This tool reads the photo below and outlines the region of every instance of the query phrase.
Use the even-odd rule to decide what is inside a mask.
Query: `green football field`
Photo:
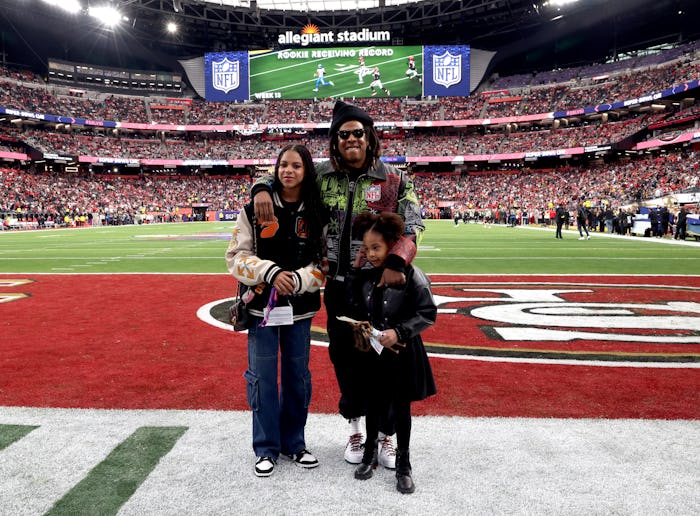
[[[700,275],[700,243],[688,241],[682,244],[671,239],[620,237],[591,233],[591,240],[579,241],[577,231],[564,232],[564,240],[554,239],[554,229],[490,226],[472,224],[455,226],[447,221],[426,221],[427,229],[420,244],[416,264],[429,273],[468,274],[618,274],[641,275],[657,274]],[[122,273],[126,272],[185,273],[226,273],[224,255],[233,224],[221,222],[193,223],[28,231],[7,231],[0,233],[0,273]]]
[[[302,99],[310,99],[320,97],[370,97],[372,92],[369,85],[372,81],[372,75],[367,75],[362,78],[364,84],[358,84],[359,54],[363,52],[383,55],[366,55],[365,60],[366,66],[371,70],[375,67],[379,67],[383,87],[389,89],[392,97],[415,97],[422,94],[422,83],[415,79],[409,80],[406,76],[408,56],[414,56],[418,73],[422,73],[423,69],[422,46],[396,46],[394,47],[355,47],[312,49],[300,49],[252,54],[250,58],[250,98],[260,98],[260,94],[268,94],[261,98]],[[320,86],[318,92],[313,91],[316,83],[315,73],[320,63],[326,70],[325,81],[332,81],[334,85]],[[325,57],[322,52],[340,52],[353,54],[340,57]],[[385,97],[386,93],[378,90],[376,97]]]

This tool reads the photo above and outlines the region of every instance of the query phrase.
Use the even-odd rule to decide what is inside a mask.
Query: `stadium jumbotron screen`
[[[470,91],[469,46],[378,46],[288,49],[272,51],[207,53],[205,57],[206,101],[235,101],[271,99],[308,99],[334,97],[357,98],[371,97],[468,96]]]

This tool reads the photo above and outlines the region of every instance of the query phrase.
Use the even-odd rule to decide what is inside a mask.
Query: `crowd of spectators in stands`
[[[191,208],[193,204],[207,204],[211,210],[239,211],[248,199],[248,188],[252,181],[250,176],[244,175],[220,177],[192,176],[121,176],[45,173],[4,168],[0,168],[0,213],[5,218],[13,217],[22,220],[41,220],[63,221],[67,217],[74,221],[82,217],[103,221],[108,220],[123,220],[136,221],[155,214],[162,221],[182,221],[181,210]]]
[[[471,209],[523,209],[532,214],[539,213],[563,202],[567,204],[588,201],[594,206],[611,205],[616,207],[634,204],[650,198],[658,198],[693,187],[700,186],[700,155],[693,153],[625,160],[614,163],[594,164],[587,168],[565,167],[549,170],[526,169],[504,172],[482,172],[463,175],[430,173],[417,176],[414,180],[424,208],[428,213],[439,216],[441,208],[461,212]]]
[[[324,132],[264,132],[257,130],[259,124],[330,123],[333,100],[282,100],[238,103],[209,103],[195,99],[170,104],[167,98],[104,94],[94,91],[74,92],[66,88],[46,85],[37,75],[0,68],[0,106],[85,119],[128,122],[208,125],[247,124],[246,132],[133,131],[75,126],[67,130],[0,124],[0,151],[17,151],[27,145],[45,153],[137,159],[201,159],[224,160],[273,158],[290,137],[308,146],[314,156],[326,156],[328,140]],[[480,212],[492,220],[545,220],[552,204],[585,200],[596,207],[615,207],[697,186],[700,158],[692,152],[590,165],[586,168],[566,166],[550,170],[527,170],[417,175],[414,179],[427,216],[451,216],[451,212]],[[97,216],[100,221],[134,221],[154,212],[163,220],[180,220],[179,211],[197,202],[207,203],[212,211],[237,211],[248,199],[249,175],[203,176],[160,176],[156,175],[114,176],[88,173],[62,174],[0,168],[0,213],[41,220],[74,220]],[[700,62],[695,54],[676,54],[680,61],[657,64],[637,60],[647,68],[636,69],[591,67],[548,74],[532,74],[491,85],[492,91],[461,97],[416,99],[376,98],[355,100],[378,121],[425,121],[480,119],[547,113],[638,97],[700,76]],[[499,127],[437,128],[400,131],[382,140],[384,156],[438,156],[483,155],[588,146],[619,142],[654,123],[700,117],[699,108],[695,105],[677,111],[630,113],[624,118],[588,120],[535,125],[510,123]],[[672,127],[649,132],[649,137],[664,134],[667,139],[683,131]]]
[[[700,186],[700,155],[689,153],[597,164],[585,168],[565,167],[547,170],[528,169],[460,174],[422,173],[415,176],[414,180],[426,217],[451,217],[454,212],[466,213],[470,211],[489,212],[497,222],[499,212],[516,213],[519,221],[526,212],[528,221],[541,221],[546,219],[545,213],[561,202],[572,205],[584,201],[595,207],[609,206],[617,210],[622,206]],[[0,213],[29,217],[62,220],[67,215],[73,217],[89,215],[101,220],[126,214],[135,221],[141,215],[157,213],[164,220],[179,220],[178,213],[196,203],[206,203],[210,211],[238,211],[249,199],[249,188],[254,178],[248,175],[216,176],[172,176],[154,175],[122,176],[25,172],[14,169],[0,168]]]
[[[627,69],[599,77],[579,77],[566,83],[556,82],[556,76],[551,76],[551,82],[541,85],[528,84],[501,90],[495,95],[475,94],[465,98],[451,97],[418,100],[414,99],[384,98],[356,99],[377,121],[404,120],[409,121],[482,119],[553,112],[635,98],[696,78],[700,75],[700,62],[692,60],[695,56],[689,56],[682,60],[640,69]],[[182,125],[290,123],[329,122],[332,115],[332,103],[325,99],[313,100],[282,100],[236,103],[205,102],[197,99],[185,104],[177,104],[177,109],[168,107],[168,99],[154,96],[144,97],[85,92],[77,96],[67,87],[49,86],[35,75],[0,68],[0,105],[17,109],[84,119],[144,123],[160,122]],[[500,96],[510,101],[498,102]],[[498,81],[489,87],[500,87]]]
[[[282,139],[295,139],[309,147],[314,156],[324,156],[328,137],[323,133],[305,132],[289,134],[273,133],[246,135],[231,133],[191,132],[187,134],[116,130],[74,129],[69,132],[60,132],[29,128],[22,134],[25,141],[42,152],[65,155],[141,159],[255,159],[273,156]],[[646,115],[620,121],[602,122],[572,127],[562,126],[558,128],[526,127],[503,131],[482,133],[478,130],[440,131],[413,130],[404,132],[397,138],[383,139],[383,155],[388,156],[451,156],[508,153],[547,149],[563,149],[613,143],[621,141],[644,128],[650,120],[660,119],[661,115]]]
[[[330,120],[333,102],[328,100],[278,101],[243,103],[207,103],[197,99],[168,106],[168,99],[106,95],[95,92],[67,93],[59,88],[49,88],[35,75],[0,68],[0,105],[29,111],[55,113],[94,120],[206,124],[243,123],[255,126],[262,123],[292,123],[325,122]],[[668,64],[642,70],[625,70],[614,75],[578,79],[569,84],[529,85],[516,92],[505,90],[469,96],[419,100],[390,98],[357,99],[378,120],[389,118],[396,120],[454,120],[542,113],[629,98],[695,77],[700,74],[700,63],[686,58],[680,67]],[[603,118],[578,125],[551,126],[510,123],[504,126],[451,130],[409,131],[401,138],[383,143],[385,156],[451,156],[523,152],[534,149],[561,149],[619,142],[655,121],[673,119],[676,111],[642,115],[628,114],[629,118],[618,121],[607,121]],[[257,134],[225,134],[189,132],[185,138],[180,132],[133,131],[99,131],[89,127],[74,126],[70,133],[32,128],[20,132],[0,124],[0,134],[18,133],[21,140],[43,152],[61,154],[131,159],[254,159],[275,154],[276,144]],[[324,134],[310,133],[294,136],[311,148],[314,155],[325,155],[326,140]],[[489,102],[503,96],[509,102]],[[690,113],[697,115],[697,106],[692,106]]]

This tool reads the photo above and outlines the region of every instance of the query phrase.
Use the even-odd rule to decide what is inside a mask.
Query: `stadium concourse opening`
[[[192,217],[193,221],[197,221],[199,222],[207,220],[207,211],[211,203],[193,203],[191,207],[192,207]]]

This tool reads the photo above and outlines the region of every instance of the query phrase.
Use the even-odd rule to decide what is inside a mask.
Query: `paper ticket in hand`
[[[371,331],[371,335],[369,340],[371,345],[379,355],[383,351],[384,347],[379,341],[379,339],[382,335],[384,333],[377,329],[370,325]],[[346,316],[336,316],[337,319],[341,321],[346,322],[353,324],[358,324],[362,322],[351,318]]]
[[[379,341],[379,339],[383,334],[382,332],[372,327],[372,333],[370,339],[370,344],[379,355],[383,351],[384,347]]]
[[[353,324],[358,324],[362,322],[343,315],[338,315],[340,316],[336,316],[337,320],[344,321],[342,322],[347,322]]]

